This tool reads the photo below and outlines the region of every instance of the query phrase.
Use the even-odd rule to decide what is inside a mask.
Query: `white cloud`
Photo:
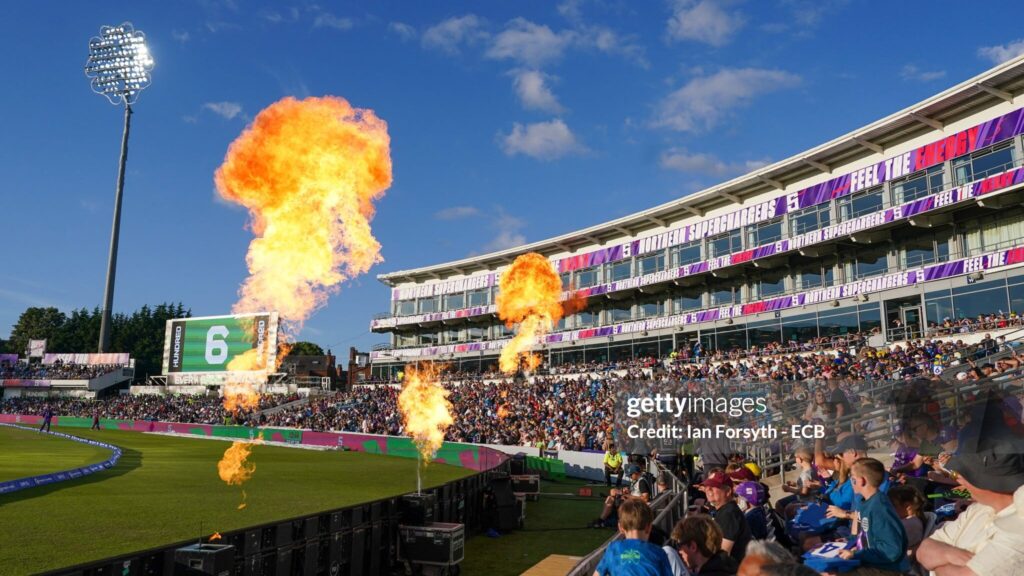
[[[202,108],[210,111],[220,116],[225,119],[230,120],[242,114],[242,107],[239,103],[233,102],[224,101],[220,102],[208,102],[203,104]]]
[[[499,134],[502,148],[506,155],[512,156],[522,154],[540,160],[549,161],[570,154],[587,152],[586,147],[581,144],[566,124],[560,118],[547,122],[541,122],[525,125],[515,123],[510,134]]]
[[[586,48],[594,48],[603,53],[622,56],[633,61],[645,69],[650,65],[646,60],[644,47],[636,43],[634,36],[621,36],[612,29],[601,26],[584,26],[579,29],[576,39],[579,46]]]
[[[657,107],[654,125],[679,131],[696,132],[709,129],[718,123],[726,113],[733,109],[748,105],[755,96],[797,86],[802,81],[799,76],[778,70],[746,68],[742,69],[724,69],[712,75],[696,77],[664,99]]]
[[[523,220],[507,214],[500,207],[491,227],[496,231],[496,236],[483,247],[483,253],[492,252],[504,250],[524,245],[526,241],[525,237],[520,230],[526,225]]]
[[[191,38],[190,33],[187,31],[172,30],[172,38],[182,44],[187,43]]]
[[[685,40],[701,42],[714,46],[722,46],[728,43],[736,32],[744,26],[746,19],[740,12],[727,13],[722,7],[720,2],[716,0],[676,0],[673,7],[673,12],[667,23],[667,29],[670,40]]]
[[[906,64],[901,70],[900,75],[902,79],[914,81],[927,82],[939,79],[946,76],[946,70],[926,71],[920,70],[916,65]]]
[[[488,37],[487,32],[483,29],[485,22],[474,14],[468,14],[463,16],[449,18],[425,30],[421,38],[422,45],[426,48],[436,49],[451,54],[458,54],[461,44],[473,44]]]
[[[314,20],[314,27],[319,28],[327,27],[343,31],[350,30],[354,24],[350,18],[339,17],[326,12],[322,12],[318,14]]]
[[[978,49],[978,56],[984,58],[991,60],[994,64],[999,64],[1024,54],[1024,39],[1017,39],[1006,44],[992,46],[982,47]]]
[[[453,220],[471,217],[479,214],[480,213],[479,209],[473,206],[453,206],[451,207],[445,208],[434,213],[434,218],[440,220]]]
[[[559,59],[576,38],[576,33],[566,29],[557,33],[547,26],[534,23],[522,18],[515,18],[509,22],[504,30],[494,37],[493,41],[485,56],[494,59],[511,59],[532,67],[538,67],[547,62]]]
[[[732,176],[742,174],[756,170],[769,164],[769,160],[750,160],[743,162],[726,162],[711,154],[701,153],[692,154],[681,148],[672,148],[661,154],[660,165],[664,168],[689,173],[696,173],[722,177]]]
[[[388,26],[388,30],[398,35],[402,41],[408,41],[413,39],[416,37],[417,33],[416,29],[412,26],[408,24],[395,21],[397,22],[390,22]]]
[[[582,13],[581,8],[585,0],[565,0],[558,4],[557,9],[560,15],[570,21],[575,22],[582,19]]]
[[[548,86],[548,80],[553,77],[536,70],[519,70],[514,72],[514,86],[518,97],[525,108],[539,110],[554,113],[562,113],[564,109]]]

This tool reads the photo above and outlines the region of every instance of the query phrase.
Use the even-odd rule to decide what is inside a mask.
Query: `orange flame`
[[[540,355],[530,353],[529,349],[544,335],[551,331],[555,323],[562,317],[564,310],[560,300],[562,288],[561,281],[552,264],[542,255],[535,253],[527,253],[516,258],[512,264],[501,276],[497,305],[499,318],[511,329],[518,325],[516,335],[502,350],[499,360],[499,366],[502,372],[509,374],[516,372],[522,364],[527,370],[534,370],[542,361]]]
[[[507,417],[510,413],[506,405],[503,404],[498,407],[497,416],[499,419],[503,419]]]
[[[241,441],[235,441],[225,452],[218,464],[218,472],[221,479],[229,485],[241,485],[251,477],[255,470],[255,464],[247,461],[252,449],[252,444]]]
[[[418,448],[424,464],[429,463],[443,443],[445,431],[453,422],[451,411],[452,406],[448,399],[449,391],[442,387],[439,382],[440,367],[428,362],[418,365],[407,365],[405,369],[403,387],[398,399],[398,406],[403,418],[404,432],[412,438]]]
[[[222,539],[222,535],[218,532],[216,532],[210,536],[208,540],[210,542],[216,541]]]
[[[366,272],[372,265],[382,261],[379,242],[372,236],[370,224],[375,212],[373,202],[381,197],[392,181],[389,138],[386,123],[371,110],[354,108],[343,98],[328,96],[304,99],[284,98],[260,112],[249,127],[231,144],[224,162],[214,175],[217,189],[222,198],[246,207],[250,213],[250,228],[256,237],[250,244],[246,259],[250,274],[240,288],[234,312],[279,311],[285,333],[296,335],[309,315],[324,304],[341,282]]]
[[[236,413],[242,410],[254,410],[258,408],[260,397],[251,383],[239,382],[228,382],[222,388],[223,405],[226,411]],[[243,354],[234,357],[228,364],[227,368],[228,372],[237,371],[248,371],[266,369],[266,366],[261,366],[257,349],[246,350]]]

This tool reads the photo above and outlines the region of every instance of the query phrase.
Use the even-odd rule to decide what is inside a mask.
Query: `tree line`
[[[38,339],[47,339],[47,353],[88,353],[97,351],[102,311],[97,307],[91,310],[84,308],[73,310],[68,315],[54,307],[29,307],[22,313],[6,339],[0,338],[0,353],[14,353],[25,356],[29,340]],[[167,320],[192,317],[191,309],[179,303],[164,303],[153,306],[145,305],[130,314],[117,313],[112,316],[110,352],[128,353],[135,361],[136,381],[142,382],[150,375],[161,374],[166,325]],[[319,345],[309,342],[295,342],[291,348],[288,355],[324,355],[323,349]]]
[[[8,338],[0,341],[0,351],[25,355],[29,339],[47,339],[47,352],[58,353],[88,353],[97,351],[102,311],[97,307],[91,310],[84,308],[74,310],[68,315],[54,307],[30,307],[23,312],[13,327]],[[128,352],[135,361],[136,379],[140,381],[148,376],[161,373],[166,322],[171,319],[191,317],[191,310],[179,303],[164,303],[153,306],[145,305],[130,314],[117,313],[112,316],[111,331],[111,352]]]

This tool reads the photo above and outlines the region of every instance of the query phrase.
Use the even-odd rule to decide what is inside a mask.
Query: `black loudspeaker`
[[[316,576],[318,570],[320,545],[318,541],[307,542],[304,548],[298,549],[302,552],[301,562],[294,566],[294,572],[303,576]]]
[[[273,528],[272,529],[276,528],[275,533],[274,543],[277,548],[286,547],[291,545],[293,541],[293,526],[291,522],[280,524]]]
[[[415,527],[409,526],[399,526],[399,559],[415,564],[445,566],[457,565],[464,559],[465,526],[460,524],[433,523],[426,526]]]
[[[340,532],[348,530],[351,528],[351,515],[348,510],[331,513],[329,522],[330,532]]]
[[[277,576],[292,576],[292,549],[278,549],[277,552],[274,567],[274,574]]]
[[[512,490],[514,493],[521,494],[536,494],[540,492],[540,482],[539,475],[521,475],[517,476],[513,475],[511,478]]]
[[[384,554],[386,550],[382,548],[383,540],[383,524],[380,522],[373,522],[369,527],[369,531],[367,541],[367,560],[366,564],[367,568],[366,572],[367,576],[379,576],[385,559]]]
[[[400,524],[411,526],[420,526],[434,521],[435,495],[428,493],[420,494],[408,494],[400,497],[399,502],[399,510]]]
[[[513,456],[509,463],[510,465],[510,471],[513,476],[526,474],[526,454],[521,452]]]
[[[350,552],[350,574],[355,575],[361,575],[365,574],[366,530],[365,526],[356,528],[352,532],[352,536]]]
[[[352,508],[350,511],[350,526],[353,528],[363,525],[367,519],[366,506],[358,506]]]
[[[263,567],[264,563],[263,557],[258,555],[245,556],[236,566],[236,571],[235,573],[241,576],[262,576],[264,573]]]
[[[490,480],[490,488],[494,495],[495,502],[498,507],[511,506],[515,505],[516,499],[512,487],[510,478],[506,476],[498,476]]]
[[[174,551],[175,576],[192,576],[207,575],[218,576],[231,574],[235,551],[234,547],[229,545],[203,544],[193,544]]]
[[[328,543],[329,550],[328,559],[328,564],[329,574],[342,574],[347,572],[343,571],[342,567],[349,564],[352,556],[352,534],[349,530],[345,532],[336,532],[332,534]]]
[[[227,539],[229,544],[235,547],[237,555],[246,556],[250,556],[259,553],[261,546],[261,535],[259,530],[249,530],[232,534]]]

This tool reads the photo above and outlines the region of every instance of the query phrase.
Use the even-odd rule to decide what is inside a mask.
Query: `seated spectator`
[[[953,521],[944,524],[933,534],[922,542],[917,552],[917,560],[922,566],[938,575],[951,574],[964,574],[980,576],[1010,576],[1024,573],[1024,438],[1007,425],[1006,414],[1001,403],[991,399],[973,414],[967,429],[962,434],[958,453],[946,464],[963,487],[969,491],[974,502]]]
[[[806,447],[800,447],[794,453],[794,459],[799,475],[795,481],[788,481],[780,488],[785,492],[789,493],[789,496],[779,499],[776,504],[776,510],[783,519],[791,519],[797,507],[810,502],[814,500],[814,496],[820,487],[820,483],[815,480],[813,470],[813,453]]]
[[[711,473],[705,481],[697,486],[705,491],[709,503],[714,507],[712,515],[722,534],[721,550],[728,554],[738,563],[743,558],[747,545],[751,538],[751,532],[744,515],[736,503],[734,489],[732,481],[723,471],[717,470]]]
[[[760,482],[747,481],[739,484],[736,488],[736,500],[745,517],[753,541],[761,541],[778,542],[785,546],[789,546],[792,544],[785,531],[784,523],[772,507],[769,501],[767,488]]]
[[[653,487],[649,479],[643,473],[641,467],[635,464],[628,465],[627,471],[631,482],[629,490],[629,495],[633,497],[637,497],[641,499],[645,502],[650,502],[653,494]]]
[[[598,528],[612,528],[618,525],[617,511],[626,498],[620,489],[613,488],[605,499],[601,514],[598,519],[591,524],[591,527]]]
[[[907,536],[908,556],[914,565],[916,550],[926,536],[930,523],[924,509],[926,504],[924,496],[915,486],[901,485],[890,488],[888,496],[903,524]]]
[[[623,466],[623,461],[622,454],[617,450],[614,442],[610,442],[603,459],[606,482],[606,486],[611,487],[611,477],[617,474],[616,483],[616,488],[622,488]]]
[[[880,489],[886,475],[885,467],[880,461],[870,458],[860,458],[851,467],[851,480],[854,492],[862,498],[857,510],[858,519],[857,550],[845,549],[838,554],[844,559],[858,559],[862,566],[884,571],[905,572],[909,570],[907,536],[902,522],[889,499]]]
[[[618,509],[618,527],[624,538],[610,543],[606,549],[595,571],[594,576],[672,576],[668,558],[663,550],[647,541],[652,529],[654,514],[650,507],[638,498],[628,498]]]
[[[738,576],[758,576],[765,573],[765,567],[780,565],[797,564],[795,558],[781,545],[775,542],[755,541],[748,546],[746,556],[740,564],[738,570]]]
[[[738,563],[721,548],[723,536],[718,524],[709,516],[701,514],[694,514],[680,520],[673,529],[671,536],[684,563],[691,573],[700,576],[731,576],[737,573]]]

